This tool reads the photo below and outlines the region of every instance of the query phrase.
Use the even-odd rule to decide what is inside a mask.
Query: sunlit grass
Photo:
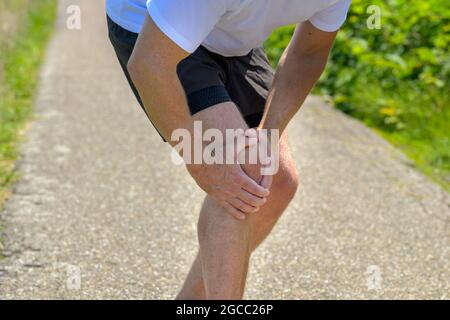
[[[0,43],[2,47],[0,54],[0,183],[0,208],[7,195],[8,188],[15,178],[14,162],[17,157],[18,144],[22,130],[31,113],[33,101],[38,79],[39,68],[43,59],[46,45],[53,29],[53,24],[56,14],[57,0],[49,0],[29,1],[25,0],[11,0],[0,3],[0,16],[8,15],[10,23],[14,24],[7,33],[0,33]]]

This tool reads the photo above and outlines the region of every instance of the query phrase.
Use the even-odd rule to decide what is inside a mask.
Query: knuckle
[[[263,203],[263,198],[256,197],[252,197],[252,200],[255,205],[262,205]]]
[[[226,194],[227,195],[233,195],[234,193],[234,189],[231,184],[227,184],[223,186],[222,193]]]
[[[243,177],[239,174],[234,174],[231,178],[233,183],[240,186],[241,185],[243,184]]]
[[[221,194],[222,199],[225,200],[230,198],[234,196],[233,195],[230,191],[231,190],[226,189],[225,188]]]
[[[259,202],[253,199],[252,199],[248,201],[248,204],[251,206],[255,207],[259,206]]]
[[[259,207],[265,204],[266,200],[266,198],[263,198],[252,196],[250,201],[249,203],[254,206],[257,207]]]
[[[253,196],[253,195],[246,193],[248,194],[244,194],[243,197],[244,201],[253,206],[257,205],[258,203],[258,198]]]

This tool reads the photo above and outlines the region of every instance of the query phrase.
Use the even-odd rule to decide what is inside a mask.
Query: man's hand
[[[199,186],[227,210],[231,214],[236,218],[242,220],[246,218],[245,214],[257,212],[261,206],[265,204],[272,181],[272,176],[261,176],[261,163],[251,164],[246,164],[250,148],[257,148],[259,141],[255,130],[249,129],[246,133],[245,143],[240,145],[238,144],[231,146],[235,151],[234,164],[209,164],[187,165],[187,169]],[[247,138],[254,138],[252,143]],[[227,152],[222,150],[224,154]]]
[[[269,194],[269,190],[259,184],[245,173],[240,164],[201,164],[197,165],[187,165],[187,169],[196,182],[205,192],[219,203],[231,214],[237,219],[241,220],[245,219],[245,213],[250,213],[255,212],[266,202],[266,198]]]

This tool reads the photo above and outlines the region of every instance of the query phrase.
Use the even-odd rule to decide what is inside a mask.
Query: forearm
[[[193,127],[192,119],[190,114],[183,89],[175,70],[168,69],[158,65],[151,65],[144,62],[138,63],[130,63],[129,68],[130,74],[144,104],[147,113],[154,125],[168,142],[172,144],[177,142],[171,142],[171,136],[175,129],[185,129],[192,133]]]
[[[323,71],[327,61],[328,53],[299,54],[288,47],[282,57],[276,72],[274,81],[268,97],[265,109],[265,113],[261,125],[262,128],[280,130],[280,135],[285,129],[287,125],[294,115],[298,111]]]

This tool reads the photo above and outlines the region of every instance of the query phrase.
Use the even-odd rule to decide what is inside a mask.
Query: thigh
[[[238,130],[240,129],[245,130],[249,128],[249,127],[236,105],[232,102],[226,102],[224,103],[218,104],[203,110],[192,116],[195,121],[201,121],[203,131],[210,129],[217,129],[222,132],[223,142],[228,144],[232,142],[227,140],[227,136],[226,129]],[[259,183],[261,181],[260,168],[256,165],[242,165],[243,170],[253,179]]]
[[[237,107],[233,102],[224,102],[212,106],[202,110],[203,111],[198,112],[192,116],[194,121],[201,121],[202,123],[203,130],[212,129],[218,129],[224,133],[226,129],[247,129],[248,126]]]

